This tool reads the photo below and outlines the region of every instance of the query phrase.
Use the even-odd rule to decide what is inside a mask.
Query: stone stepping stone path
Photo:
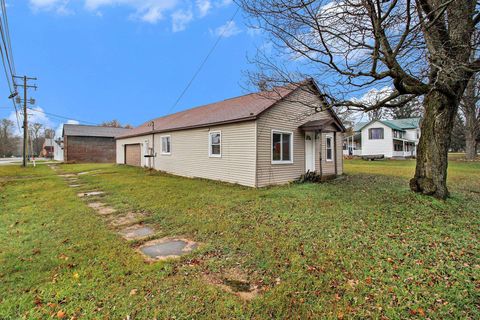
[[[96,209],[106,206],[106,204],[101,202],[91,202],[87,204],[90,208],[95,209]]]
[[[77,195],[82,198],[83,197],[89,197],[94,196],[103,195],[106,193],[102,191],[89,191],[91,192],[86,192],[78,193]]]
[[[147,214],[146,213],[138,212],[128,212],[128,213],[120,215],[115,216],[109,220],[109,224],[113,227],[119,227],[131,225],[138,222],[138,221],[147,216]]]
[[[59,176],[64,178],[68,178],[75,177],[77,176],[74,174],[60,174]]]
[[[148,258],[152,261],[156,261],[177,258],[190,252],[199,246],[198,244],[192,241],[184,239],[168,238],[163,238],[161,239],[153,240],[146,243],[139,247],[138,250]]]
[[[117,210],[102,202],[98,202],[97,196],[103,196],[105,192],[96,190],[94,191],[76,193],[78,197],[87,199],[87,205],[93,209],[107,221],[113,228],[121,228],[118,232],[126,241],[138,240],[142,240],[155,235],[155,231],[153,227],[141,224],[140,221],[149,214],[142,212],[129,212],[125,214],[113,215]],[[178,258],[189,253],[198,247],[198,243],[182,238],[163,238],[149,241],[136,248],[149,262]],[[91,171],[86,171],[75,174],[57,174],[65,179],[71,188],[76,188],[81,186],[79,176],[99,172],[99,170],[93,170]]]
[[[91,202],[87,204],[89,207],[97,211],[98,214],[103,215],[108,215],[117,212],[117,210],[111,207],[106,205],[105,203],[99,202]]]
[[[102,170],[93,170],[89,171],[85,171],[77,173],[77,175],[85,175],[93,173],[98,173]]]
[[[113,213],[117,212],[117,210],[111,207],[105,206],[107,207],[102,207],[97,209],[98,214],[103,215],[109,215]]]
[[[139,240],[153,235],[155,232],[151,227],[139,224],[137,224],[123,229],[118,233],[121,235],[127,240]]]

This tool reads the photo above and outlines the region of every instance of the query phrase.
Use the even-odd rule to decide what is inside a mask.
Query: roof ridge
[[[241,98],[252,95],[258,95],[262,93],[263,91],[256,91],[258,92],[253,92],[242,95],[240,95],[233,97],[224,99],[193,107],[183,110],[168,114],[152,119],[143,123],[137,127],[135,128],[141,127],[155,121],[166,118],[170,116],[177,115],[188,112],[205,107],[206,107],[223,102]],[[282,87],[276,87],[278,88],[282,88],[286,89],[288,88]],[[273,92],[273,90],[269,91],[265,91],[266,92]],[[294,88],[290,89],[294,91]],[[280,100],[281,96],[279,96]]]
[[[121,129],[129,129],[131,128],[119,127],[108,126],[100,125],[94,125],[80,124],[64,123],[63,126],[82,126],[87,127],[104,128]]]

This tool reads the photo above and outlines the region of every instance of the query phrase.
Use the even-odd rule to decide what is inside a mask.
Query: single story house
[[[86,163],[90,162],[99,163],[115,163],[116,155],[116,148],[115,137],[121,134],[126,134],[130,129],[110,127],[72,124],[64,124],[63,129],[63,161],[67,162]]]
[[[406,118],[394,120],[375,120],[368,122],[360,122],[355,125],[353,129],[353,133],[346,137],[343,144],[343,154],[347,156],[377,156],[382,155],[386,158],[402,158],[415,157],[420,135],[420,118]]]
[[[152,168],[181,176],[211,179],[255,187],[287,183],[296,179],[306,172],[316,172],[324,178],[332,177],[343,174],[342,140],[345,128],[332,109],[326,108],[319,89],[312,79],[300,85],[255,93],[228,99],[162,117],[146,122],[142,125],[116,137],[117,163]]]

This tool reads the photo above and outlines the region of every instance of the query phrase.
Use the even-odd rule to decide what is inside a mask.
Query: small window
[[[292,133],[286,132],[272,131],[272,163],[292,163]]]
[[[221,157],[221,132],[219,131],[213,131],[209,133],[209,156],[212,157]]]
[[[333,159],[333,139],[331,136],[327,136],[326,139],[326,160],[328,161],[332,161]]]
[[[162,154],[171,154],[171,137],[169,136],[162,136],[161,139],[161,150]]]
[[[369,132],[369,139],[372,140],[380,139],[384,139],[384,129],[382,128],[370,128],[368,132]]]

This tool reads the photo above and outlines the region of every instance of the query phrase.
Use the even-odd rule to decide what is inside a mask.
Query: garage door
[[[131,144],[129,145],[125,145],[125,164],[135,166],[141,166],[141,148],[140,144]]]

